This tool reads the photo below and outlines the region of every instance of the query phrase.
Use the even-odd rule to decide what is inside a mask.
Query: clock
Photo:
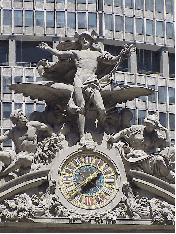
[[[97,209],[106,206],[113,198],[118,190],[116,181],[118,176],[117,169],[113,166],[112,162],[105,157],[99,154],[95,153],[77,153],[66,160],[63,164],[61,171],[60,178],[60,182],[61,192],[65,199],[74,206],[85,209]]]

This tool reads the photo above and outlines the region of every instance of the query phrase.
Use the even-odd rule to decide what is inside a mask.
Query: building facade
[[[45,103],[37,100],[33,101],[28,97],[24,97],[20,94],[16,94],[8,89],[8,84],[22,82],[36,82],[41,80],[36,68],[36,63],[41,59],[47,59],[50,61],[56,61],[56,58],[50,54],[36,47],[42,40],[46,42],[55,49],[60,40],[74,40],[75,31],[79,33],[94,30],[98,33],[98,41],[104,45],[104,49],[115,55],[119,53],[123,45],[127,43],[133,43],[136,48],[128,60],[123,61],[114,77],[116,84],[132,84],[143,85],[147,87],[155,89],[155,94],[147,97],[141,97],[131,101],[118,105],[119,109],[125,107],[130,108],[133,114],[132,124],[142,124],[145,117],[149,114],[155,113],[159,116],[161,124],[168,128],[170,132],[170,138],[174,143],[175,131],[175,64],[174,15],[174,0],[0,0],[0,69],[1,87],[0,118],[1,134],[12,127],[10,119],[10,113],[15,109],[21,108],[28,117],[32,111],[43,111],[45,107]],[[5,149],[10,149],[14,147],[13,142],[9,141],[1,146]]]

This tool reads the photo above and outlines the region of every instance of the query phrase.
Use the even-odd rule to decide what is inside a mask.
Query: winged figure
[[[84,144],[85,138],[85,118],[86,108],[91,102],[95,108],[99,116],[98,118],[101,126],[104,126],[106,115],[106,109],[114,106],[118,103],[124,102],[128,100],[132,100],[136,97],[149,95],[153,93],[152,90],[140,86],[130,85],[125,85],[121,86],[113,85],[112,78],[112,73],[116,71],[121,61],[130,57],[131,53],[132,45],[125,45],[124,47],[118,56],[114,56],[109,53],[102,50],[95,42],[95,38],[87,32],[77,34],[77,40],[70,42],[60,42],[55,50],[53,49],[43,42],[38,47],[49,52],[54,55],[57,56],[58,60],[55,64],[43,59],[37,65],[39,74],[44,80],[40,83],[30,83],[12,84],[8,87],[18,93],[23,93],[24,96],[30,96],[31,99],[45,100],[48,106],[54,106],[59,105],[62,110],[68,109],[73,114],[77,114],[79,134],[80,134],[80,143]]]

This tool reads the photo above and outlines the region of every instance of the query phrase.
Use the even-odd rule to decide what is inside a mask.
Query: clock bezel
[[[100,213],[104,213],[114,208],[120,201],[123,196],[122,188],[123,184],[127,182],[126,174],[123,163],[118,150],[114,148],[109,150],[104,148],[104,147],[98,145],[95,149],[91,150],[80,149],[80,147],[76,146],[71,147],[64,151],[62,151],[58,152],[56,157],[53,161],[51,165],[50,176],[51,180],[55,180],[56,184],[55,194],[59,197],[60,202],[69,210],[75,210],[81,214],[85,214],[85,212]],[[63,167],[69,158],[79,153],[90,154],[97,154],[101,157],[106,158],[107,161],[112,165],[115,170],[117,176],[116,178],[116,190],[113,197],[109,200],[108,204],[107,204],[102,207],[94,209],[87,209],[73,205],[63,194],[61,190],[61,186],[60,175]]]

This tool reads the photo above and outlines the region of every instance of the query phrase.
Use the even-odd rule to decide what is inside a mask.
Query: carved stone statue
[[[13,151],[0,151],[0,160],[5,164],[3,165],[8,166],[4,170],[0,172],[0,176],[4,176],[8,174],[13,171],[22,167],[25,168],[31,166],[37,146],[37,143],[39,139],[41,140],[52,135],[53,132],[51,127],[37,121],[28,121],[26,116],[23,114],[22,110],[18,109],[11,113],[10,118],[12,122],[15,126],[10,130],[6,132],[5,133],[4,135],[0,137],[0,142],[4,142],[10,139],[14,142],[15,146],[15,152]]]
[[[157,115],[151,115],[144,119],[144,125],[134,125],[121,131],[110,137],[109,142],[116,142],[122,139],[124,143],[123,148],[124,148],[125,156],[126,160],[132,164],[138,163],[140,166],[146,173],[154,175],[157,177],[163,178],[173,183],[174,183],[175,179],[175,175],[171,169],[170,158],[171,156],[169,152],[170,142],[168,130],[160,124]],[[168,150],[166,155],[166,146]]]
[[[78,124],[80,136],[80,143],[84,144],[85,140],[85,134],[84,130],[85,126],[85,112],[86,98],[93,103],[97,110],[99,115],[99,121],[103,127],[105,122],[106,116],[106,112],[103,101],[100,91],[101,88],[100,83],[96,74],[98,63],[100,61],[105,64],[115,65],[120,60],[119,56],[114,57],[114,56],[107,54],[103,54],[100,48],[93,47],[94,39],[89,33],[84,32],[78,36],[78,41],[80,48],[80,50],[59,51],[51,48],[46,43],[42,43],[39,47],[40,48],[48,51],[54,55],[58,57],[58,59],[69,59],[74,61],[76,67],[76,71],[74,79],[74,88],[73,95],[75,100],[76,106],[71,98],[69,105],[71,112],[78,114]],[[129,50],[124,50],[121,56],[124,60],[130,56],[130,48]],[[46,62],[45,69],[47,69],[48,65]]]

